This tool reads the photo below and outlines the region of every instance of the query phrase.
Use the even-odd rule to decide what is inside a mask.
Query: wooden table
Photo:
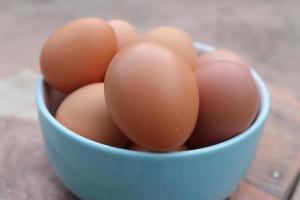
[[[264,199],[276,200],[283,199],[289,199],[296,200],[300,199],[299,192],[300,185],[298,185],[300,173],[300,101],[289,95],[274,85],[270,84],[269,85],[272,103],[270,116],[268,121],[260,144],[257,153],[256,158],[250,171],[246,179],[241,185],[233,196],[232,199],[243,199],[247,200],[253,199],[257,200]]]
[[[53,200],[76,199],[61,183],[55,174],[49,162],[45,151],[36,117],[36,109],[34,103],[34,83],[38,73],[38,58],[41,47],[46,38],[55,28],[72,19],[83,16],[100,16],[107,19],[114,18],[124,18],[133,23],[141,33],[155,26],[167,24],[179,26],[187,30],[195,40],[235,50],[244,55],[265,80],[270,91],[272,103],[270,117],[268,121],[252,167],[246,178],[230,199],[241,200],[277,200],[281,199],[300,200],[300,192],[299,176],[300,166],[300,86],[299,82],[300,74],[300,38],[299,13],[300,1],[295,0],[277,1],[267,1],[257,0],[242,2],[237,0],[219,1],[203,1],[193,0],[176,2],[169,0],[154,3],[152,0],[140,0],[118,1],[108,0],[72,1],[72,5],[65,1],[41,1],[0,1],[0,147],[0,200]]]
[[[299,116],[300,110],[300,102],[277,87],[268,83],[272,100],[271,113],[261,140],[254,163],[246,178],[230,199],[245,200],[274,200],[285,199],[300,200],[298,183],[300,166],[300,120]],[[13,117],[0,117],[0,200],[13,199],[17,200],[22,199],[77,199],[73,195],[66,190],[55,174],[48,160],[44,147],[39,126],[36,120],[32,120]],[[26,83],[29,80],[25,79]]]

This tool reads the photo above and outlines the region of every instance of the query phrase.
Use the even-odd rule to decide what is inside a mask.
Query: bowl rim
[[[238,143],[248,139],[257,131],[263,127],[266,120],[268,116],[270,108],[270,99],[268,91],[266,85],[262,79],[254,69],[251,69],[252,76],[255,80],[259,90],[260,98],[259,113],[252,125],[244,131],[238,135],[225,141],[216,144],[201,148],[177,152],[156,153],[154,152],[145,152],[137,151],[110,146],[93,141],[89,139],[83,137],[77,134],[71,130],[65,127],[55,119],[48,109],[44,100],[44,80],[43,75],[39,77],[36,83],[35,96],[37,106],[39,111],[47,120],[50,123],[58,129],[60,133],[65,135],[70,139],[82,144],[97,151],[106,151],[110,153],[119,154],[126,156],[133,157],[151,157],[157,159],[161,159],[182,157],[191,156],[197,154],[204,154],[211,153],[224,150]],[[215,48],[211,46],[197,42],[196,41],[195,46],[198,51],[197,53],[214,51]]]

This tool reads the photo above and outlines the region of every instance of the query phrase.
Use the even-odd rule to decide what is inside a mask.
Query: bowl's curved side
[[[244,177],[255,154],[256,147],[258,142],[269,111],[269,98],[267,90],[263,82],[254,70],[253,75],[260,89],[261,103],[260,113],[254,124],[250,128],[240,135],[222,143],[205,148],[183,152],[158,154],[138,152],[111,147],[91,141],[80,136],[67,129],[57,122],[53,116],[48,111],[44,101],[44,93],[43,80],[41,77],[37,83],[36,96],[39,114],[39,118],[43,133],[44,139],[50,159],[58,175],[65,185],[77,195],[83,199],[108,199],[112,200],[121,199],[128,199],[135,200],[139,199],[150,200],[170,199],[175,200],[190,199],[203,199],[218,200],[226,197],[231,193]]]
[[[244,177],[249,167],[255,152],[256,146],[259,140],[261,129],[257,130],[248,140],[244,140],[228,148],[218,151],[213,151],[200,154],[194,154],[191,156],[183,156],[175,158],[155,159],[144,157],[127,157],[120,154],[110,154],[102,150],[96,151],[67,138],[41,116],[41,124],[43,128],[44,137],[49,157],[58,175],[65,185],[77,195],[83,199],[108,199],[112,200],[123,199],[129,199],[133,200],[146,199],[171,199],[175,200],[190,199],[207,199],[216,200],[223,199],[231,193]]]

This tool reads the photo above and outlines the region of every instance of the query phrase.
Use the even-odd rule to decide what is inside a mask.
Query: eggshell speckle
[[[191,134],[197,118],[199,102],[198,91],[194,75],[186,61],[172,51],[165,47],[156,43],[146,42],[141,42],[129,46],[119,51],[112,61],[108,69],[105,81],[105,94],[107,105],[113,120],[125,135],[135,143],[143,147],[152,151],[168,151],[176,148],[182,145],[188,138]]]

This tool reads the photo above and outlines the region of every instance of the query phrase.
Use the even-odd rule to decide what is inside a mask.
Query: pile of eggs
[[[126,148],[139,151],[165,152],[180,151],[208,146],[218,143],[238,135],[250,126],[256,116],[259,99],[257,87],[248,64],[240,55],[228,50],[218,50],[198,56],[191,37],[182,29],[170,26],[161,26],[153,29],[140,36],[131,24],[122,20],[116,20],[106,21],[99,18],[90,17],[76,20],[68,23],[52,33],[44,45],[40,57],[40,66],[46,83],[53,89],[68,94],[59,106],[55,114],[56,119],[67,128],[82,136],[100,143],[121,148]]]

